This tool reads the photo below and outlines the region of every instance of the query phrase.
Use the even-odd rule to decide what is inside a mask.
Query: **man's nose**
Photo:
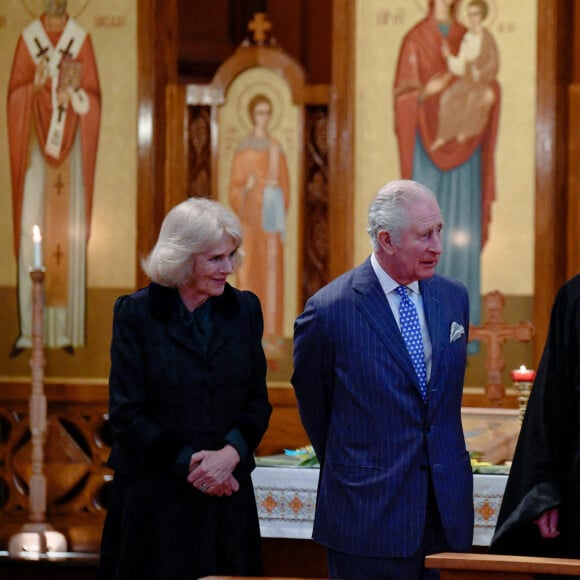
[[[442,253],[442,237],[441,233],[440,233],[432,237],[432,243],[430,249],[433,253],[440,254]]]

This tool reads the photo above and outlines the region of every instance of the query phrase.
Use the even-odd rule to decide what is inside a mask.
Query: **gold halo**
[[[31,16],[36,18],[44,12],[43,4],[43,0],[20,0],[20,2],[25,9]],[[71,1],[67,0],[67,13],[73,18],[78,18],[85,10],[90,1],[91,0],[76,0],[74,3],[78,5],[75,12],[68,10]]]
[[[237,116],[239,125],[246,133],[252,131],[253,127],[253,122],[248,113],[248,106],[252,98],[259,94],[265,95],[272,102],[272,109],[269,127],[270,132],[274,131],[279,125],[283,117],[284,101],[278,89],[265,81],[251,82],[241,91],[237,100]]]
[[[498,12],[496,0],[484,0],[488,6],[488,12],[486,17],[483,21],[483,24],[487,27],[491,27],[496,20]],[[458,19],[464,26],[469,27],[469,20],[467,14],[467,5],[469,4],[469,0],[461,0],[457,14]]]

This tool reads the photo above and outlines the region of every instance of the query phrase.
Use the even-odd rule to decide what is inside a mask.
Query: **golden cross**
[[[502,351],[503,343],[507,340],[515,340],[521,342],[529,342],[535,334],[535,329],[531,322],[520,322],[516,324],[508,324],[503,321],[502,312],[506,300],[500,291],[496,290],[485,294],[484,302],[487,318],[486,323],[480,326],[470,325],[469,334],[469,340],[481,340],[488,345],[486,364],[488,382],[486,386],[486,395],[494,405],[500,405],[505,395],[505,390],[501,378],[501,373],[505,366],[505,361]]]
[[[263,44],[266,39],[266,32],[270,31],[272,26],[267,17],[267,14],[263,12],[255,12],[253,19],[248,24],[248,29],[253,32],[253,39],[255,43],[259,44]]]

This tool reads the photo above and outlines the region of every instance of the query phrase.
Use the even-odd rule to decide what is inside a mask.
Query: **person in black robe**
[[[553,306],[548,336],[531,393],[515,452],[493,539],[490,548],[491,553],[570,558],[580,558],[580,275],[576,275],[559,290]]]

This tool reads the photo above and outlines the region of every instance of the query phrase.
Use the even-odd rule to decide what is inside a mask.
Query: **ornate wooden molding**
[[[303,272],[302,284],[301,307],[310,296],[330,280],[329,267],[329,225],[328,206],[329,202],[328,175],[328,107],[319,105],[306,108],[305,129],[305,163],[304,202],[302,210],[302,268]]]

